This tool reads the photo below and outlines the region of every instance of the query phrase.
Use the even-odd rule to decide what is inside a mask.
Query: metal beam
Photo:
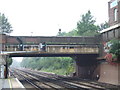
[[[91,55],[95,56],[93,55],[98,56],[100,55],[95,53],[89,54],[84,54],[80,53],[82,54],[69,53],[44,53],[38,54],[40,53],[33,53],[29,54],[25,53],[27,54],[9,54],[9,57],[70,57],[81,56],[85,56],[89,55],[87,56]]]

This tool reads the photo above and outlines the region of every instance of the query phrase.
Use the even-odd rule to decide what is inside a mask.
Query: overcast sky
[[[105,21],[108,21],[108,1],[110,0],[0,0],[0,12],[5,14],[5,15],[9,20],[9,21],[12,25],[14,31],[13,32],[11,35],[25,35],[30,36],[32,31],[34,33],[31,35],[44,36],[55,36],[57,33],[59,28],[61,28],[63,32],[64,31],[67,32],[72,30],[77,27],[76,26],[77,23],[80,19],[81,15],[85,13],[89,10],[90,10],[92,14],[95,18],[97,22],[97,24],[99,24]]]

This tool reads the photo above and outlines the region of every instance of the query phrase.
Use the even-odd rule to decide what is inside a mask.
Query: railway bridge
[[[104,44],[115,38],[120,40],[120,1],[118,0],[112,0],[108,3],[109,9],[108,7],[109,13],[109,23],[110,27],[104,30],[100,31],[100,34],[96,36],[92,37],[66,37],[46,36],[18,36],[0,35],[0,49],[1,53],[0,57],[1,61],[0,60],[0,65],[5,65],[6,67],[6,72],[7,70],[7,64],[6,60],[7,56],[10,57],[45,57],[50,56],[48,57],[56,56],[71,57],[75,59],[76,63],[76,71],[75,76],[78,76],[82,78],[86,78],[93,79],[98,78],[99,80],[97,81],[109,83],[117,85],[120,85],[120,76],[119,78],[120,70],[120,64],[118,63],[110,63],[105,60],[104,57],[106,54],[105,50],[104,49]],[[5,74],[6,79],[7,78],[7,74]],[[119,58],[118,59],[120,62]]]
[[[88,71],[92,70],[91,72],[94,70],[92,69],[88,69],[88,67],[93,67],[97,62],[96,58],[99,57],[100,49],[101,45],[100,44],[100,38],[99,36],[91,37],[60,37],[52,36],[54,37],[36,36],[13,36],[1,35],[2,39],[2,54],[5,54],[9,56],[10,57],[71,57],[75,59],[77,68],[76,69],[76,76],[80,76],[86,78],[91,75],[93,74],[91,73],[90,75],[86,74],[86,75],[82,73],[84,72],[79,71],[80,66],[87,66],[87,69],[82,70],[87,72],[85,73],[88,73]]]
[[[87,78],[91,79],[100,78],[98,79],[100,80],[98,81],[112,83],[106,80],[105,79],[107,74],[103,74],[108,72],[108,70],[104,71],[104,70],[108,68],[105,61],[106,60],[103,60],[104,55],[105,55],[104,50],[103,42],[107,42],[112,39],[115,38],[119,39],[120,37],[120,24],[118,24],[111,27],[100,32],[100,35],[92,37],[67,37],[49,36],[16,36],[0,35],[1,39],[1,54],[3,62],[0,62],[6,64],[5,60],[3,59],[7,58],[3,56],[16,57],[71,57],[75,59],[76,63],[76,71],[75,76],[78,76],[82,78]],[[116,79],[114,79],[113,84],[117,81],[118,84],[118,75]],[[118,73],[117,71],[116,69],[116,73]],[[107,73],[109,74],[111,73],[109,72]],[[103,62],[103,61],[104,61],[104,65]],[[102,61],[102,65],[101,63]],[[101,71],[102,69],[103,71]],[[104,66],[104,69],[103,67]]]
[[[53,37],[35,36],[12,36],[2,35],[2,52],[3,54],[7,54],[10,57],[70,57],[75,58],[76,62],[76,66],[77,64],[78,68],[76,68],[77,71],[76,75],[79,76],[84,77],[89,76],[84,74],[82,76],[82,72],[79,72],[79,67],[78,63],[82,64],[84,63],[83,67],[86,63],[86,65],[91,67],[94,63],[98,63],[97,62],[96,58],[99,56],[100,50],[100,38],[99,36],[93,37]],[[86,70],[87,73],[90,70]]]

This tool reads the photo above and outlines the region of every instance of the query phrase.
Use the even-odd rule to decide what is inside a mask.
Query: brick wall
[[[112,1],[108,2],[108,7],[109,21],[109,25],[112,26],[116,24],[120,23],[120,1],[118,0],[118,2],[117,6],[111,7],[111,3],[116,0],[110,0]],[[115,18],[114,14],[114,10],[117,9],[117,21],[114,20],[114,16]]]

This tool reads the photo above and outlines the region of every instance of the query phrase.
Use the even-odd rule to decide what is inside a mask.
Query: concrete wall
[[[100,71],[100,79],[97,81],[111,84],[120,85],[120,75],[119,77],[120,73],[120,65],[116,64],[109,64],[106,62],[102,63],[101,63],[99,67]]]
[[[96,79],[97,75],[96,77],[95,75],[93,76],[95,68],[96,68],[96,65],[84,66],[77,65],[76,68],[76,76],[77,76],[84,79]]]

